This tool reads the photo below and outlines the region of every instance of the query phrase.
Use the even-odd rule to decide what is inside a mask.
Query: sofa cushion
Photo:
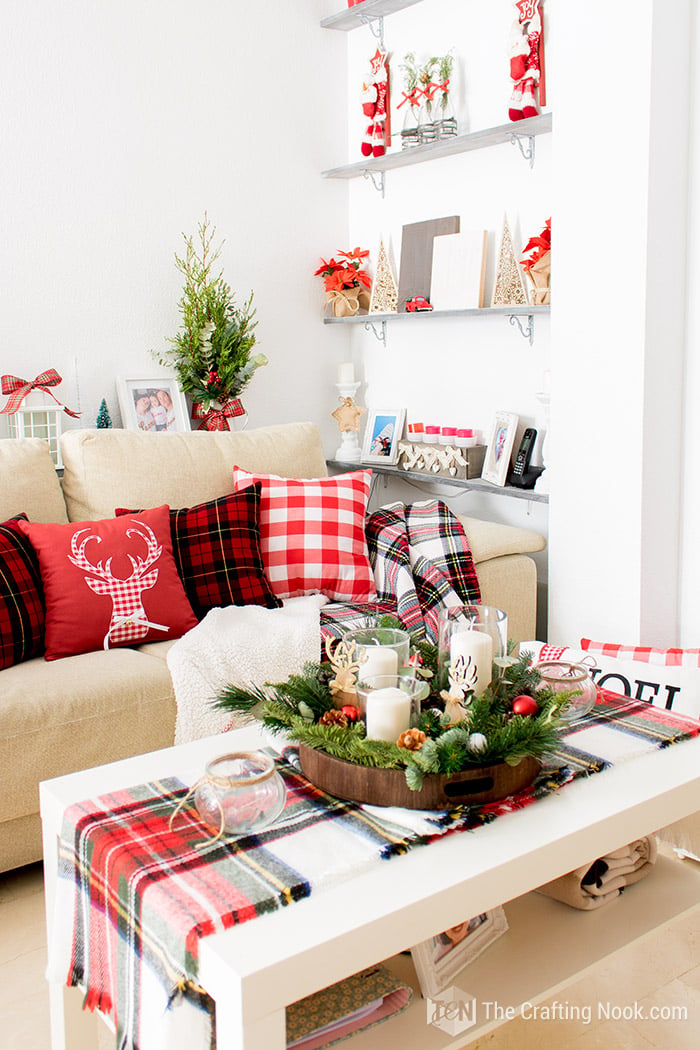
[[[177,572],[172,551],[168,506],[162,506],[139,514],[97,521],[61,525],[20,522],[19,527],[29,538],[38,555],[46,606],[45,644],[47,660],[103,648],[179,636],[197,624]]]
[[[315,477],[327,473],[319,429],[312,423],[295,423],[237,432],[148,433],[124,430],[70,430],[61,435],[61,448],[64,465],[63,488],[69,521],[93,520],[113,516],[115,507],[151,507],[164,504],[174,507],[188,507],[226,495],[232,491],[231,470],[234,462],[251,471],[272,472],[282,475]],[[6,515],[26,508],[18,506]]]
[[[38,785],[40,781],[171,745],[174,741],[175,705],[170,676],[165,663],[132,649],[120,649],[76,655],[48,664],[39,657],[4,670],[0,692],[0,795],[3,801],[3,819],[10,819],[38,812]]]
[[[38,438],[0,439],[0,476],[2,480],[0,487],[0,520],[5,520],[19,513],[25,513],[30,520],[41,522],[66,522],[68,518],[61,488],[47,442]]]
[[[375,589],[364,527],[370,488],[371,470],[364,470],[314,479],[288,479],[274,475],[252,474],[236,465],[233,470],[233,480],[237,492],[256,482],[261,484],[260,524],[261,546],[266,572],[274,593],[282,599],[317,592],[339,601],[369,601],[375,597]]]
[[[259,528],[260,486],[256,484],[243,491],[188,508],[170,509],[170,525],[175,563],[194,613],[200,620],[213,607],[254,604],[274,609],[282,604],[273,593],[264,572]],[[117,515],[138,512],[116,508]]]
[[[27,520],[23,514],[0,524],[0,670],[39,654],[43,648],[44,620],[43,596],[39,566],[33,547],[18,527],[19,519]]]

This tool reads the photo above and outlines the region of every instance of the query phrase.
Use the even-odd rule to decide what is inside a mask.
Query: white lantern
[[[7,415],[9,436],[15,438],[33,437],[42,439],[48,442],[52,458],[57,468],[62,468],[63,464],[61,459],[60,450],[61,418],[64,408],[42,390],[32,390],[24,397],[20,406],[16,412]]]

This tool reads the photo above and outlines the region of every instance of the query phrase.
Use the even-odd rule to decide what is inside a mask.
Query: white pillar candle
[[[463,657],[467,666],[467,685],[474,690],[475,695],[480,696],[490,684],[492,671],[493,643],[490,635],[478,630],[464,630],[453,633],[450,642],[450,662],[452,663],[460,657]]]
[[[359,672],[359,680],[367,682],[372,676],[387,675],[398,676],[398,654],[394,649],[384,646],[370,644],[364,647]]]
[[[354,363],[350,362],[347,362],[339,365],[337,382],[343,384],[355,383]]]
[[[367,738],[392,742],[396,742],[401,733],[410,728],[411,702],[410,696],[397,687],[388,687],[375,690],[368,694],[366,704],[366,730]]]

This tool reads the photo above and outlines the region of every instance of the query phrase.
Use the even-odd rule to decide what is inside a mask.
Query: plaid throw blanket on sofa
[[[416,638],[436,643],[439,607],[479,603],[480,589],[467,536],[461,524],[445,504],[437,499],[409,504],[396,503],[374,512],[367,520],[366,529],[370,559],[374,572],[378,601],[370,605],[329,604],[322,609],[321,624],[323,637],[339,637],[364,617],[378,612],[396,615]]]

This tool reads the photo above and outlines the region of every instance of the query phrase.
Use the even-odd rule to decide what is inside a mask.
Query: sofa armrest
[[[475,564],[508,555],[533,553],[545,549],[546,541],[542,535],[532,530],[490,522],[458,514],[457,516],[464,528],[468,538]]]
[[[508,617],[508,638],[517,642],[537,637],[537,569],[534,559],[528,555],[545,549],[546,539],[540,534],[531,530],[499,524],[457,514],[467,534],[480,587],[482,603],[506,610]]]

